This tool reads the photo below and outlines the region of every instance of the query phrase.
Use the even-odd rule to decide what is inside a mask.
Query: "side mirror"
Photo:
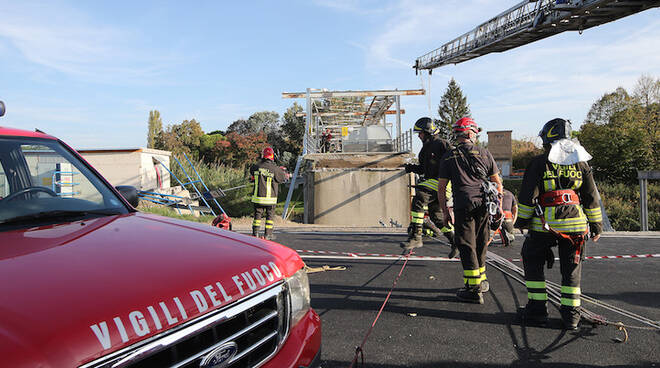
[[[0,117],[4,116],[4,115],[6,111],[5,105],[3,101],[0,101]]]
[[[139,204],[139,198],[137,189],[135,187],[126,185],[127,186],[117,186],[115,187],[126,200],[130,204],[134,207],[137,208]]]

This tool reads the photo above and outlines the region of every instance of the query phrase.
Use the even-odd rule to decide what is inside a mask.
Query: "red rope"
[[[413,252],[413,248],[405,255],[405,260],[403,264],[399,273],[395,279],[384,301],[379,310],[377,315],[368,331],[364,337],[360,346],[356,347],[355,355],[351,364],[349,368],[352,368],[357,362],[359,357],[361,357],[361,364],[364,365],[364,353],[363,348],[376,323],[380,316],[384,308],[390,297],[392,292],[396,285],[402,273],[406,266],[409,259]]]

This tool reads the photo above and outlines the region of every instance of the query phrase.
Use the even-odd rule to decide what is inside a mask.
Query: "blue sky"
[[[233,121],[267,109],[282,114],[295,100],[281,99],[281,92],[303,91],[308,87],[334,90],[405,89],[429,88],[428,75],[416,76],[411,66],[415,59],[518,3],[518,1],[454,0],[432,1],[367,1],[294,0],[288,1],[199,1],[195,2],[155,1],[50,1],[41,3],[25,1],[0,1],[0,99],[5,101],[8,111],[0,124],[25,129],[39,128],[79,148],[115,148],[145,146],[148,111],[159,109],[165,125],[195,118],[206,132],[227,127]],[[640,75],[660,76],[660,10],[656,8],[587,31],[566,33],[500,54],[492,54],[456,65],[437,68],[431,77],[429,95],[402,98],[404,128],[410,128],[419,116],[434,114],[449,79],[454,76],[468,98],[474,119],[487,130],[513,130],[515,138],[535,136],[544,122],[555,117],[570,118],[578,128],[594,100],[620,86],[631,91]]]

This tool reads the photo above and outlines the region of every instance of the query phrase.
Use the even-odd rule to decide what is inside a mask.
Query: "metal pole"
[[[640,201],[641,223],[641,231],[648,231],[648,219],[647,186],[647,178],[643,178],[639,179],[640,183]]]
[[[197,171],[193,164],[184,152],[183,154],[186,159],[197,176],[199,180],[199,181],[203,186],[208,194],[209,193],[210,193],[209,189]],[[222,208],[215,198],[212,197],[213,202],[217,205],[221,212],[225,215],[227,215],[223,208]],[[213,210],[204,198],[202,194],[202,199],[209,209],[210,209],[214,216],[216,216],[216,215]]]
[[[397,137],[401,137],[401,133],[402,133],[401,128],[401,124],[400,103],[400,97],[398,94],[396,97],[395,95],[396,109],[396,119],[397,133]],[[399,144],[398,151],[402,151],[400,143]]]
[[[311,110],[311,97],[310,95],[311,89],[307,87],[307,102],[306,107],[307,111],[305,131],[303,138],[302,153],[297,159],[296,165],[295,167],[293,176],[289,184],[289,188],[282,215],[282,219],[286,219],[286,216],[292,195],[298,175],[301,163],[303,158],[307,153],[307,145],[308,137],[310,136],[311,120],[312,115]],[[307,223],[307,215],[304,211],[304,223]],[[303,203],[304,206],[304,200]]]

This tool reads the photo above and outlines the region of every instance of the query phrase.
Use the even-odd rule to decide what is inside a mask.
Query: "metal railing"
[[[413,135],[412,130],[405,131],[394,140],[394,150],[397,152],[412,152],[412,145]]]

